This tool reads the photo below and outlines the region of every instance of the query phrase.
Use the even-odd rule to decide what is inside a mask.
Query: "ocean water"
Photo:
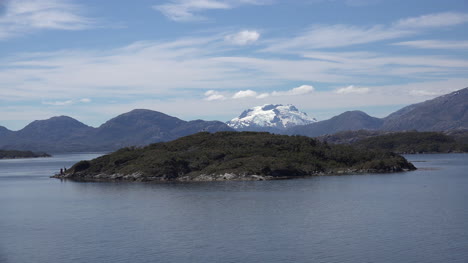
[[[89,183],[66,181],[48,178],[62,167],[69,167],[76,161],[95,158],[99,153],[58,155],[42,159],[0,160],[0,263],[45,262],[49,263],[84,262],[328,262],[468,262],[468,154],[410,155],[406,156],[420,169],[414,172],[344,176],[328,176],[281,181],[185,183]]]

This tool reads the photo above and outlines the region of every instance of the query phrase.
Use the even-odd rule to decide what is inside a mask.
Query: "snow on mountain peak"
[[[272,104],[268,104],[261,106],[257,106],[244,111],[241,115],[227,122],[227,125],[232,128],[242,130],[260,128],[274,128],[282,130],[293,126],[310,124],[317,121],[315,118],[307,116],[307,114],[299,111],[296,107],[290,104],[285,105],[279,104],[274,105]]]

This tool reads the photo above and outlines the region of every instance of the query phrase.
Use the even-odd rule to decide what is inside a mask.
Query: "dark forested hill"
[[[364,149],[378,149],[402,153],[440,153],[463,152],[468,152],[468,130],[452,130],[444,132],[419,132],[415,131],[399,132],[361,130],[357,131],[345,131],[330,135],[319,136],[317,139],[332,144],[341,144],[352,145]]]
[[[371,137],[365,138],[354,143],[352,145],[362,149],[366,149],[370,150],[375,149],[390,151],[398,153],[440,153],[463,152],[468,152],[468,144],[462,142],[451,136],[438,132],[418,132],[414,131],[412,132],[400,132],[392,133]]]

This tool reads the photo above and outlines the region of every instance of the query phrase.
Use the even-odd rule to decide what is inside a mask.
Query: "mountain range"
[[[141,146],[156,142],[170,141],[180,137],[203,131],[211,132],[224,131],[264,131],[292,135],[303,135],[313,137],[345,131],[367,130],[384,131],[448,131],[468,129],[468,87],[437,98],[405,107],[384,118],[373,117],[361,111],[347,111],[328,120],[319,121],[300,111],[292,105],[266,105],[254,107],[243,112],[237,117],[226,123],[218,121],[205,121],[201,120],[187,121],[152,110],[137,109],[120,115],[106,122],[97,128],[88,126],[70,117],[64,116],[53,117],[46,120],[35,120],[19,131],[12,131],[0,125],[0,149],[41,151],[52,152],[97,151],[109,151],[128,146]]]
[[[97,128],[90,127],[70,117],[64,116],[55,117],[45,120],[38,120],[34,121],[19,131],[10,131],[0,126],[0,148],[5,149],[58,152],[101,151],[112,151],[127,146],[141,146],[157,142],[173,140],[177,138],[203,131],[213,132],[233,130],[224,123],[219,121],[206,121],[200,120],[186,121],[156,111],[137,109],[126,113],[122,114],[106,122]]]

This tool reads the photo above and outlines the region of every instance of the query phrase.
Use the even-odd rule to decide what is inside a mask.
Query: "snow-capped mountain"
[[[290,104],[286,105],[276,104],[278,105],[268,104],[266,105],[253,107],[245,111],[239,116],[227,122],[227,125],[237,130],[242,130],[259,131],[263,130],[267,131],[278,130],[284,130],[291,127],[299,125],[304,125],[316,122],[318,121],[314,118],[309,116],[305,113],[300,111],[294,106]]]

